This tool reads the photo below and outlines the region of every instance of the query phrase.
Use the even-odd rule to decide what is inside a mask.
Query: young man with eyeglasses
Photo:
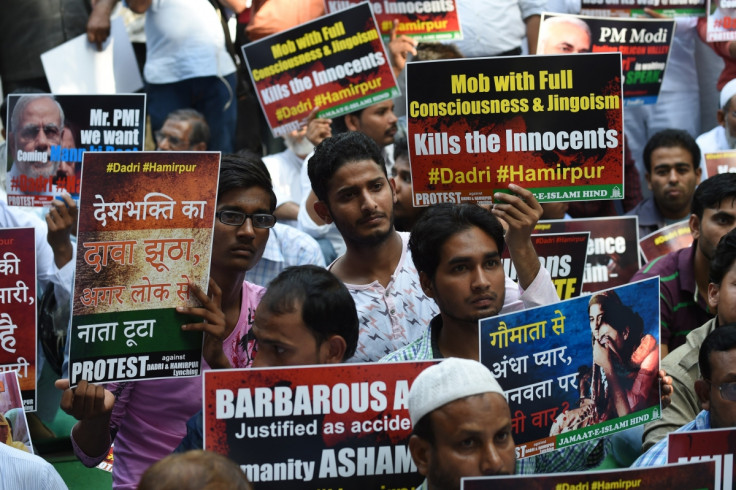
[[[707,292],[709,308],[718,312],[716,316],[687,335],[685,344],[677,348],[661,361],[661,367],[672,378],[674,391],[671,405],[662,411],[662,418],[648,424],[644,428],[643,448],[647,450],[670,433],[693,420],[700,410],[701,405],[695,385],[699,378],[698,363],[698,352],[706,336],[723,325],[736,322],[736,228],[723,236],[714,252],[710,267],[710,281]]]
[[[275,219],[272,214],[276,201],[265,165],[258,159],[249,160],[233,156],[224,156],[221,163],[211,262],[209,296],[194,284],[190,288],[201,303],[202,307],[178,307],[179,312],[203,317],[203,323],[181,325],[182,330],[205,330],[203,356],[211,368],[248,367],[252,362],[254,338],[250,332],[256,307],[264,293],[265,289],[245,281],[246,273],[260,259]],[[70,389],[68,380],[57,380],[57,387],[64,390],[60,408],[79,420],[72,430],[72,441],[75,453],[86,466],[93,467],[104,459],[114,438],[116,462],[113,469],[113,489],[135,489],[143,472],[152,464],[170,453],[186,434],[186,423],[202,406],[202,377],[193,377],[108,384],[104,387],[83,381],[74,389]]]
[[[693,386],[702,409],[692,421],[673,432],[679,432],[736,427],[736,377],[736,323],[731,323],[719,327],[708,334],[700,347],[698,355],[698,364],[701,376]],[[668,454],[668,438],[663,438],[633,463],[632,467],[666,466]]]

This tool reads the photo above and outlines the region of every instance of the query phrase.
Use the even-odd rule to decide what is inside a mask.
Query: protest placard
[[[714,462],[706,461],[660,467],[623,469],[569,473],[485,477],[462,478],[461,490],[516,490],[520,488],[531,490],[584,490],[677,488],[679,490],[713,490],[716,469]]]
[[[475,201],[489,203],[496,191],[505,191],[511,182],[531,190],[539,202],[623,198],[623,171],[621,73],[621,55],[616,52],[565,57],[549,55],[448,60],[408,63],[406,68],[408,129],[414,205],[421,207],[443,202]]]
[[[204,448],[228,456],[238,464],[250,480],[261,489],[384,488],[410,488],[418,486],[423,479],[417,472],[408,448],[408,440],[412,427],[407,404],[408,391],[415,377],[434,362],[426,362],[357,364],[240,370],[218,370],[204,372]]]
[[[380,1],[371,1],[371,6],[379,26],[384,41],[389,41],[394,19],[399,21],[396,31],[397,36],[406,35],[422,41],[458,40],[463,38],[457,10],[457,0],[436,0],[432,1],[418,0],[384,0]],[[335,12],[360,3],[365,0],[325,0],[327,12]]]
[[[679,463],[701,461],[711,461],[715,463],[715,472],[716,490],[725,490],[733,488],[734,480],[734,459],[736,451],[736,429],[731,428],[679,432],[672,432],[668,434],[668,463]]]
[[[45,206],[64,192],[68,192],[74,199],[78,198],[82,156],[86,152],[143,150],[145,130],[145,94],[104,95],[88,95],[10,94],[8,98],[8,122],[7,161],[13,165],[8,172],[6,186],[8,204],[20,206]]]
[[[584,270],[588,246],[589,232],[580,233],[538,234],[531,236],[532,243],[542,265],[547,269],[556,288],[559,299],[569,299],[580,295],[582,288]],[[516,270],[511,260],[511,256],[508,247],[505,247],[502,256],[502,260],[505,272],[512,280],[517,280]]]
[[[639,243],[645,262],[649,262],[659,257],[669,253],[689,246],[693,243],[693,239],[688,221],[686,220],[665,227],[642,238]]]
[[[706,172],[708,177],[723,173],[736,173],[736,150],[724,150],[726,151],[704,153],[704,157],[706,165]]]
[[[37,297],[35,228],[5,228],[0,230],[0,306],[0,369],[0,373],[17,369],[23,401],[23,407],[28,411],[36,411],[36,356],[37,334],[36,321]]]
[[[327,15],[296,27],[245,45],[242,49],[260,103],[272,132],[279,137],[301,127],[312,111],[318,108],[318,117],[336,117],[399,95],[393,72],[369,4],[365,2],[356,6]]]
[[[668,59],[675,28],[675,21],[671,19],[630,19],[567,15],[557,15],[544,13],[542,17],[537,54],[565,54],[581,52],[622,52],[624,106],[656,103]]]
[[[176,306],[192,306],[199,304],[188,288],[191,282],[207,292],[220,156],[219,152],[157,152],[117,153],[85,153],[81,193],[72,325],[70,333],[70,379],[73,386],[81,379],[97,383],[128,380],[200,375],[202,332],[180,330],[183,323],[200,323],[202,318],[176,313]]]
[[[661,413],[657,375],[659,367],[659,278],[655,277],[609,290],[515,313],[480,320],[480,359],[494,374],[504,390],[512,416],[512,430],[518,458],[527,457],[601,437],[658,419]],[[625,408],[614,402],[621,394],[626,401]]]
[[[638,250],[638,220],[636,216],[621,216],[619,217],[591,218],[568,220],[555,220],[541,221],[535,226],[534,233],[590,232],[583,281],[583,292],[593,292],[627,283],[639,269],[641,265]]]
[[[706,8],[707,18],[706,40],[709,42],[728,41],[736,39],[736,1],[732,0],[707,0]]]
[[[18,449],[33,453],[34,452],[24,408],[25,401],[21,395],[18,378],[17,375],[18,371],[7,371],[5,372],[0,372],[0,443],[4,443]],[[3,426],[7,427],[5,434],[3,434]],[[5,424],[1,423],[5,419]]]
[[[705,6],[706,0],[582,0],[581,5],[581,13],[587,15],[605,17],[651,17],[645,12],[645,8],[651,9],[657,13],[669,16],[689,16],[694,15],[701,16],[705,16]]]

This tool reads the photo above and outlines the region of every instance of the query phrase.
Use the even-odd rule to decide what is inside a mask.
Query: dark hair
[[[647,173],[651,173],[651,155],[656,149],[664,147],[666,148],[679,147],[689,152],[693,161],[693,168],[697,170],[700,166],[701,156],[701,152],[699,147],[692,136],[684,130],[674,129],[665,129],[654,134],[647,143],[643,151],[643,155],[644,165]]]
[[[459,50],[455,44],[445,44],[438,42],[420,42],[416,47],[417,54],[412,58],[412,61],[424,61],[450,59],[465,58]]]
[[[327,203],[327,191],[329,182],[340,167],[347,163],[363,160],[372,160],[380,167],[384,174],[388,177],[381,150],[371,138],[360,132],[354,131],[348,131],[323,140],[315,149],[314,155],[308,161],[308,173],[312,187],[318,199]]]
[[[504,245],[503,227],[495,216],[485,209],[474,203],[454,204],[443,203],[430,207],[417,221],[412,229],[409,244],[413,260],[418,272],[425,272],[433,281],[440,259],[441,249],[445,242],[456,234],[474,226],[479,228],[496,242],[499,254],[503,253]]]
[[[405,137],[401,137],[396,139],[393,144],[393,158],[394,162],[401,158],[406,158],[408,161],[409,155],[408,142]]]
[[[730,269],[736,261],[736,227],[726,234],[720,239],[710,264],[709,273],[709,282],[720,285],[725,275]]]
[[[243,490],[251,490],[252,486],[244,473],[235,462],[222,455],[213,452],[200,450],[193,450],[183,453],[177,453],[171,454],[153,464],[142,475],[138,488],[140,490],[218,490],[222,489]]]
[[[273,188],[269,172],[259,156],[248,150],[241,150],[237,155],[229,154],[223,155],[221,160],[218,190],[218,198],[231,189],[241,188],[245,189],[253,187],[260,187],[269,193],[270,209],[272,213],[276,207],[276,198]]]
[[[724,173],[711,176],[698,185],[693,196],[691,207],[691,213],[702,219],[705,208],[714,208],[723,200],[729,198],[736,199],[736,173]]]
[[[706,337],[701,345],[699,352],[698,361],[701,377],[708,380],[711,380],[712,371],[710,363],[710,356],[712,352],[725,352],[736,348],[736,323],[730,323],[716,328]]]
[[[343,361],[353,356],[357,347],[359,332],[359,323],[355,303],[346,286],[329,271],[315,265],[290,266],[282,271],[270,284],[260,303],[269,313],[279,315],[294,312],[300,305],[303,322],[309,329],[319,344],[332,335],[339,335],[345,340],[347,346]]]
[[[167,119],[170,119],[178,121],[186,121],[190,123],[191,127],[189,138],[190,147],[202,142],[209,145],[210,135],[210,129],[204,115],[194,109],[188,108],[181,108],[183,109],[178,109],[168,114]]]

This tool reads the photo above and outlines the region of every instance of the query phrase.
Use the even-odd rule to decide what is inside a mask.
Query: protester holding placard
[[[661,299],[660,303],[662,332],[661,341],[662,356],[687,342],[685,336],[691,331],[704,323],[713,316],[712,310],[707,306],[708,272],[719,239],[736,226],[736,174],[720,174],[707,179],[698,186],[693,197],[689,221],[692,234],[695,241],[692,246],[668,254],[649,263],[634,275],[632,282],[647,277],[660,276]]]
[[[318,199],[314,206],[315,210],[326,223],[334,223],[346,242],[347,252],[330,265],[330,270],[347,285],[354,297],[361,321],[361,333],[357,351],[352,361],[375,361],[424,334],[425,328],[437,313],[436,305],[420,290],[412,258],[408,253],[408,234],[395,231],[393,207],[396,199],[393,185],[388,179],[381,151],[374,141],[359,132],[348,132],[325,140],[319,145],[309,163],[309,175]],[[541,208],[530,192],[512,184],[510,188],[516,195],[497,193],[500,202],[492,212],[510,225],[506,237],[519,279],[518,285],[504,276],[506,292],[500,303],[506,310],[519,309],[531,304],[545,304],[559,299],[547,271],[542,268],[530,240],[531,230],[541,214]]]
[[[736,231],[732,230],[721,238],[710,265],[708,291],[708,306],[711,311],[717,311],[717,315],[688,334],[683,345],[672,351],[662,362],[661,367],[672,377],[674,389],[671,406],[662,412],[662,418],[645,426],[643,447],[646,451],[667,435],[695,418],[700,409],[700,403],[694,386],[699,377],[697,354],[706,336],[718,328],[718,326],[736,322],[736,293],[732,286],[736,277]]]
[[[203,307],[177,307],[179,313],[196,315],[204,319],[202,323],[181,325],[183,330],[205,330],[204,357],[212,367],[248,367],[252,361],[253,341],[250,329],[255,308],[265,290],[245,281],[246,272],[260,259],[269,235],[268,229],[275,221],[271,214],[276,202],[266,168],[260,160],[246,160],[236,157],[225,157],[221,165],[210,271],[210,296],[193,284],[188,285]],[[114,488],[135,488],[143,471],[154,462],[172,451],[185,434],[186,421],[201,408],[201,377],[195,377],[108,384],[106,389],[82,380],[75,389],[70,389],[68,380],[57,381],[57,387],[64,390],[60,407],[79,420],[72,430],[72,439],[76,454],[85,465],[92,467],[104,459],[114,438],[115,444],[115,464],[113,468]]]
[[[689,218],[691,204],[696,185],[700,182],[701,172],[701,159],[700,150],[694,139],[687,132],[675,129],[667,129],[654,134],[647,143],[643,153],[647,184],[652,196],[644,200],[626,214],[638,216],[639,236],[644,237],[667,225]]]

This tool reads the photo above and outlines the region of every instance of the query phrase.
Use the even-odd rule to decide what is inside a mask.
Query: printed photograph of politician
[[[622,302],[615,290],[610,290],[591,295],[588,310],[593,357],[591,366],[580,366],[578,384],[580,396],[579,407],[560,414],[551,428],[550,435],[555,435],[627,415],[656,404],[660,396],[656,387],[659,359],[657,338],[644,331],[644,322],[640,314]]]
[[[144,94],[100,95],[56,95],[41,93],[8,94],[7,178],[5,183],[9,206],[46,206],[51,200],[65,192],[77,200],[80,187],[82,157],[85,151],[125,151],[142,150],[144,146],[145,98]]]

